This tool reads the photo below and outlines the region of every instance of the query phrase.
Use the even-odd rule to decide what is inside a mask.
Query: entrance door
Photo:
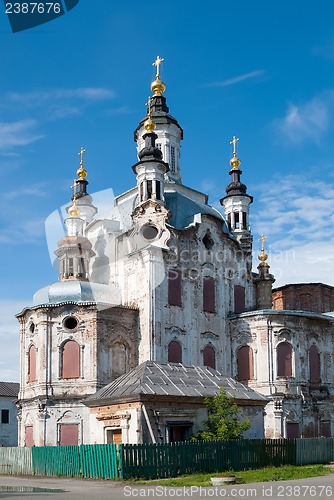
[[[122,430],[120,429],[113,429],[115,430],[109,429],[108,428],[106,432],[107,444],[122,444]]]
[[[168,425],[169,442],[174,442],[185,441],[189,439],[191,434],[192,424],[188,422],[186,423],[179,423],[175,422]]]
[[[286,424],[287,438],[300,438],[300,432],[299,423],[291,422],[287,422]]]

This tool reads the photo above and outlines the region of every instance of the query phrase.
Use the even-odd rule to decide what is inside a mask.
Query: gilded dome
[[[161,81],[159,77],[157,77],[151,84],[151,89],[155,96],[161,96],[165,90],[166,89],[166,85]]]

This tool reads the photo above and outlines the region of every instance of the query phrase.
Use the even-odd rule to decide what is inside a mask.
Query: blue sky
[[[248,0],[233,2],[210,0],[203,5],[185,0],[154,3],[125,0],[121,2],[82,0],[67,14],[43,26],[13,34],[2,5],[0,9],[1,76],[0,81],[0,237],[2,266],[0,296],[0,337],[3,348],[0,355],[0,380],[19,380],[19,332],[14,314],[30,304],[34,291],[58,279],[51,266],[45,236],[45,221],[49,214],[67,202],[71,195],[70,189],[79,161],[77,153],[82,145],[87,149],[86,160],[90,194],[111,187],[116,195],[133,186],[136,180],[131,167],[137,160],[133,132],[146,110],[145,106],[154,74],[152,63],[158,54],[165,58],[161,74],[167,86],[165,93],[170,110],[184,129],[181,163],[184,183],[209,194],[211,204],[218,206],[229,180],[230,141],[233,135],[239,136],[239,156],[242,162],[243,179],[254,198],[251,215],[255,254],[260,247],[258,239],[263,231],[268,237],[269,263],[279,286],[289,282],[323,282],[334,285],[333,225],[334,187],[334,5],[331,1],[303,2]]]

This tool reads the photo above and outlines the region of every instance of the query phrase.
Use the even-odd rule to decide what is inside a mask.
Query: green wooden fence
[[[81,470],[83,477],[92,478],[96,478],[111,479],[120,477],[121,479],[123,471],[118,459],[119,454],[116,445],[110,444],[102,445],[104,444],[96,445],[84,445],[80,446],[80,454]]]
[[[296,464],[299,465],[319,463],[325,463],[330,462],[334,460],[334,438],[321,438],[296,439]]]
[[[295,440],[244,440],[182,442],[163,444],[121,445],[119,452],[122,457],[123,478],[146,478],[150,479],[172,477],[183,474],[190,474],[194,472],[213,472],[231,469],[236,471],[273,465],[296,464],[296,445]]]
[[[75,477],[79,476],[81,471],[80,460],[80,448],[77,446],[60,446],[58,447],[35,447],[31,448],[32,458],[33,474],[44,476],[60,476]]]
[[[33,469],[32,462],[32,457],[31,448],[4,447],[0,447],[0,474],[32,474]]]
[[[334,461],[334,438],[315,438],[309,439],[247,440],[205,441],[133,445],[129,444],[121,445],[93,445],[21,448],[0,448],[0,474],[26,474],[33,475],[79,477],[109,479],[126,478],[145,478],[149,479],[170,477],[197,472],[217,472],[232,469],[236,471],[259,468],[266,466],[278,466],[287,464],[296,465]]]

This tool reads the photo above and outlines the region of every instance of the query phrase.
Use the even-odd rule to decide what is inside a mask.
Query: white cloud
[[[256,212],[251,214],[252,231],[254,235],[254,264],[256,268],[257,256],[261,244],[256,240],[263,232],[268,238],[266,244],[269,257],[268,262],[271,267],[271,272],[275,275],[278,287],[286,283],[307,282],[323,282],[334,285],[334,235],[332,230],[334,219],[334,188],[320,180],[310,180],[305,173],[303,176],[293,175],[285,176],[254,188],[253,191],[258,191],[256,207]]]
[[[304,142],[306,140],[311,140],[318,143],[322,135],[328,130],[330,122],[330,110],[333,105],[333,93],[331,92],[314,98],[308,102],[300,105],[290,103],[284,118],[275,120],[273,124],[275,129],[290,143],[297,144]]]
[[[3,204],[3,201],[7,202],[13,200],[17,198],[21,199],[27,197],[25,196],[43,198],[47,197],[47,184],[44,182],[40,182],[38,183],[26,186],[19,186],[14,190],[1,193],[0,208]]]
[[[11,220],[11,226],[0,229],[0,244],[21,245],[27,243],[34,244],[39,243],[40,239],[44,236],[44,219],[40,218],[35,218],[31,217],[28,219],[21,219],[17,221]]]
[[[209,83],[204,86],[206,87],[224,87],[236,84],[248,79],[260,77],[261,76],[265,73],[264,70],[258,70],[247,73],[222,81],[218,81]]]
[[[0,149],[9,149],[13,147],[19,146],[23,146],[34,142],[42,138],[44,135],[35,134],[33,131],[37,124],[36,120],[30,120],[26,119],[26,120],[17,121],[13,122],[0,122]]]
[[[28,243],[39,243],[41,237],[44,237],[44,220],[36,210],[36,204],[31,205],[28,200],[35,199],[43,199],[48,196],[47,183],[43,182],[38,182],[30,185],[20,186],[13,190],[0,192],[0,244],[12,244],[14,245]]]
[[[83,88],[63,89],[56,89],[17,93],[13,92],[7,94],[7,99],[29,105],[33,105],[37,102],[41,103],[47,101],[75,99],[86,101],[101,101],[113,99],[115,97],[115,93],[110,89],[99,87],[81,87]]]
[[[102,87],[80,87],[76,88],[40,90],[29,92],[11,92],[6,95],[6,102],[11,104],[12,107],[14,103],[20,105],[21,109],[26,108],[35,112],[38,111],[50,119],[59,119],[71,116],[80,115],[85,107],[92,104],[111,100],[115,98],[115,93],[110,89]]]

